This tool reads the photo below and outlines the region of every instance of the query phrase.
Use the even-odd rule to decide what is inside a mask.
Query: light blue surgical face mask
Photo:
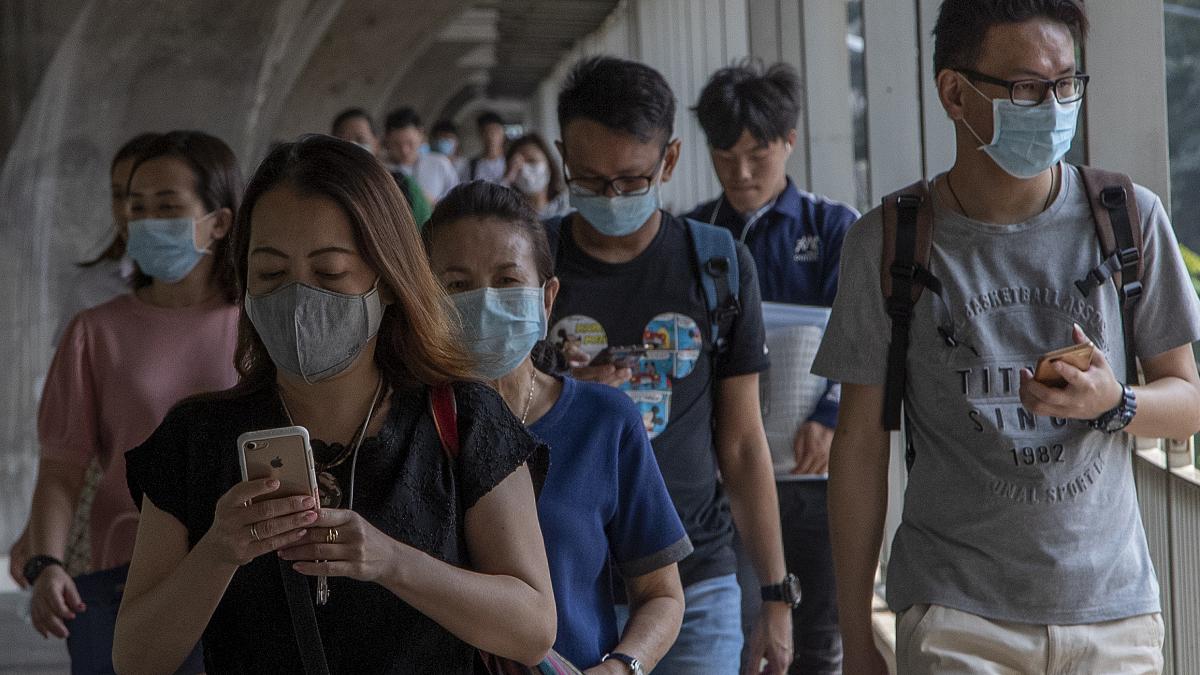
[[[980,149],[987,153],[1002,170],[1017,178],[1028,179],[1039,175],[1062,159],[1069,150],[1076,131],[1080,102],[1060,104],[1052,93],[1047,93],[1047,100],[1036,106],[1019,106],[1005,98],[992,99],[981,92],[963,75],[958,74],[976,93],[992,101],[994,133],[991,143],[986,143],[964,119],[963,124],[981,144]]]
[[[500,289],[487,287],[452,295],[451,298],[460,316],[464,342],[475,358],[479,375],[490,380],[497,380],[516,369],[530,353],[537,342],[546,336],[547,323],[543,287],[517,287]]]
[[[168,283],[177,283],[189,274],[209,251],[195,246],[195,224],[213,215],[214,212],[198,218],[185,217],[175,218],[147,218],[130,221],[127,248],[127,255],[133,259],[144,274]]]
[[[448,138],[440,138],[434,140],[432,146],[434,151],[447,156],[451,156],[455,152],[457,145],[455,140]]]
[[[655,182],[647,193],[642,195],[623,195],[612,197],[601,195],[584,195],[571,192],[569,198],[571,206],[578,210],[582,217],[598,231],[606,236],[619,237],[631,235],[643,226],[660,206],[659,184]]]

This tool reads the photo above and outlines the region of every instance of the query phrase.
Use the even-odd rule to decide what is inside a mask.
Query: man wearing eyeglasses
[[[576,378],[605,382],[625,390],[641,410],[666,484],[695,549],[678,567],[685,594],[684,622],[675,644],[653,672],[737,674],[742,648],[741,607],[732,542],[734,521],[745,540],[758,577],[778,595],[763,605],[748,651],[748,672],[757,673],[764,657],[774,673],[784,673],[792,655],[791,607],[796,600],[794,577],[785,570],[772,468],[759,410],[758,376],[767,367],[759,292],[752,259],[743,246],[729,247],[738,271],[740,310],[724,333],[724,349],[711,343],[709,311],[688,224],[660,209],[659,190],[670,178],[680,154],[680,141],[672,138],[676,100],[661,74],[643,64],[602,56],[578,62],[569,75],[557,101],[562,153],[573,213],[550,225],[550,239],[556,242],[556,273],[562,284],[548,331],[568,354]]]
[[[895,323],[910,316],[904,412],[910,445],[904,508],[887,569],[887,600],[897,618],[896,655],[899,672],[1156,673],[1162,670],[1164,632],[1157,584],[1138,510],[1127,434],[1184,439],[1200,429],[1200,384],[1190,344],[1200,337],[1200,305],[1187,277],[1168,218],[1158,197],[1142,187],[1118,191],[1137,203],[1143,269],[1141,297],[1125,306],[1137,331],[1124,331],[1121,304],[1134,287],[1084,283],[1102,263],[1098,228],[1080,169],[1061,162],[1073,139],[1088,80],[1076,60],[1088,23],[1080,0],[944,0],[936,23],[934,64],[940,101],[955,126],[957,157],[949,171],[937,176],[916,211],[932,218],[932,241],[922,296],[909,311],[897,294],[884,303],[881,250],[901,240],[884,238],[882,208],[868,213],[846,234],[836,304],[813,371],[843,382],[840,416],[831,454],[829,503],[846,673],[885,673],[885,666],[872,641],[871,598],[887,498],[889,437],[883,423],[890,346]],[[1052,376],[1035,379],[1031,367],[1047,351],[1084,342],[1095,346],[1089,362],[1051,365]],[[1125,335],[1130,335],[1146,384],[1127,375]],[[885,202],[897,211],[914,209],[914,198]],[[887,278],[916,268],[892,266]]]

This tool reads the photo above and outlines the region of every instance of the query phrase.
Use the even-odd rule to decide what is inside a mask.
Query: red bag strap
[[[448,384],[442,384],[430,388],[430,407],[435,426],[444,449],[451,459],[456,459],[460,449],[457,419],[457,412],[456,401],[452,385]]]

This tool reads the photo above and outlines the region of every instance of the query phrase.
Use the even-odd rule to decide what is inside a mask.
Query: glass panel
[[[1174,0],[1165,4],[1166,84],[1168,100],[1168,121],[1171,174],[1171,199],[1172,221],[1181,242],[1194,250],[1200,250],[1200,221],[1195,216],[1200,210],[1200,106],[1195,105],[1200,98],[1200,0]]]
[[[871,198],[868,147],[866,77],[864,55],[865,41],[864,43],[862,0],[847,0],[848,28],[846,39],[850,59],[851,97],[851,110],[853,117],[854,174],[856,201],[855,208],[864,213],[873,206]]]
[[[1165,22],[1166,78],[1171,185],[1171,218],[1194,284],[1200,294],[1200,256],[1192,251],[1200,250],[1200,220],[1194,216],[1200,211],[1200,109],[1195,103],[1200,97],[1200,0],[1172,0],[1164,3]],[[1195,465],[1200,469],[1200,452]]]

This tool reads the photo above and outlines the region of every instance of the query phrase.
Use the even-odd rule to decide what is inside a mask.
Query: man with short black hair
[[[362,147],[376,157],[379,152],[379,143],[374,124],[369,114],[362,108],[352,107],[344,110],[335,117],[331,125],[331,136],[352,142]]]
[[[724,191],[718,198],[694,208],[689,217],[726,228],[747,246],[754,258],[763,301],[827,307],[834,302],[842,241],[847,229],[859,216],[850,206],[800,190],[786,172],[787,161],[797,140],[796,126],[801,106],[799,77],[793,68],[781,62],[766,68],[760,61],[749,61],[717,71],[705,86],[694,109],[707,139],[713,166]],[[799,578],[803,599],[793,618],[795,655],[791,671],[809,674],[840,673],[841,647],[826,505],[826,480],[830,445],[837,421],[839,385],[830,380],[812,413],[798,427],[788,456],[773,455],[786,564]],[[757,608],[753,575],[742,573],[743,604],[749,614]]]
[[[740,598],[731,543],[735,521],[768,596],[749,646],[746,672],[758,673],[760,660],[766,657],[773,672],[783,672],[791,658],[791,605],[798,600],[793,576],[786,573],[780,539],[777,501],[759,408],[758,377],[767,366],[758,284],[749,252],[718,228],[673,217],[660,209],[659,189],[670,178],[680,155],[680,141],[672,137],[676,101],[662,75],[644,64],[598,56],[575,64],[558,98],[558,116],[563,138],[557,144],[565,165],[571,205],[578,211],[548,225],[548,233],[556,248],[556,270],[562,285],[549,332],[567,353],[576,377],[620,386],[639,405],[668,489],[696,551],[679,565],[686,599],[682,630],[674,646],[655,669],[655,673],[737,673],[742,645]]]
[[[468,165],[468,180],[485,180],[499,183],[506,171],[505,150],[505,129],[503,119],[493,111],[484,111],[477,117],[476,124],[482,148],[481,154],[471,159]]]
[[[362,108],[352,107],[341,112],[334,119],[331,125],[331,135],[356,144],[369,152],[375,157],[379,157],[379,144],[374,124],[369,114]],[[423,226],[431,214],[431,208],[422,190],[410,176],[398,171],[393,171],[392,175],[408,203],[418,226]]]
[[[383,145],[387,159],[390,163],[389,169],[412,177],[419,185],[430,202],[435,203],[459,182],[458,175],[449,159],[438,153],[429,152],[425,142],[425,137],[420,118],[412,108],[400,108],[390,113],[386,118]]]
[[[1161,672],[1164,631],[1157,583],[1139,513],[1130,458],[1130,435],[1185,439],[1200,430],[1200,383],[1190,343],[1200,337],[1200,305],[1188,279],[1169,220],[1158,197],[1120,175],[1064,163],[1089,80],[1075,61],[1088,24],[1080,0],[944,0],[934,31],[936,83],[941,104],[955,124],[957,158],[948,172],[894,194],[856,224],[846,236],[837,298],[814,371],[843,382],[841,409],[831,456],[829,503],[847,673],[886,673],[872,639],[871,598],[887,499],[889,431],[907,419],[909,471],[903,513],[887,569],[887,602],[897,614],[896,653],[899,672]],[[1073,344],[1083,360],[1045,362],[1033,372],[1040,355]]]

